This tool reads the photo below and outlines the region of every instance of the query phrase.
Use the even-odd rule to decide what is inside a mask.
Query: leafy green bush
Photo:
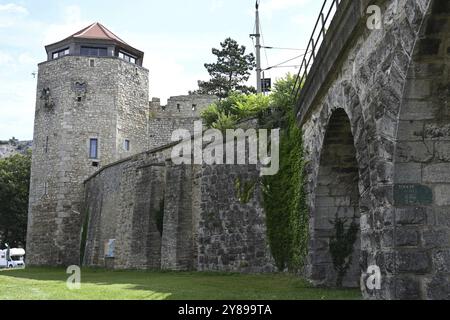
[[[271,102],[270,96],[258,95],[250,94],[252,95],[246,95],[238,93],[232,93],[229,97],[211,105],[201,112],[201,116],[206,126],[210,128],[224,129],[230,129],[235,127],[237,121],[258,116],[262,112],[270,108]]]
[[[7,243],[12,247],[21,246],[25,246],[26,239],[27,219],[31,162],[31,151],[27,151],[24,155],[18,154],[0,160],[0,236],[0,245]]]

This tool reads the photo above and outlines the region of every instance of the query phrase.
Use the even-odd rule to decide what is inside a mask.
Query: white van
[[[25,268],[24,255],[25,257],[25,251],[26,250],[18,248],[20,249],[10,249],[9,252],[9,258],[7,258],[8,253],[6,252],[9,250],[0,250],[0,268]]]

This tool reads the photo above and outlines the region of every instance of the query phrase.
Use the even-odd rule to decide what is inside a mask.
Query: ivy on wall
[[[280,135],[280,169],[277,175],[263,177],[259,182],[263,191],[264,208],[266,215],[266,223],[267,235],[272,255],[280,271],[288,270],[294,272],[298,271],[302,266],[307,253],[308,241],[308,213],[304,188],[304,167],[302,137],[301,129],[297,125],[295,114],[295,102],[292,94],[295,82],[295,76],[288,74],[285,78],[278,80],[275,84],[272,92],[269,96],[233,94],[208,108],[202,112],[202,117],[207,127],[221,129],[235,128],[238,121],[252,117],[258,117],[259,127],[268,129],[281,128]],[[236,196],[242,204],[249,202],[253,193],[254,187],[253,183],[236,180],[235,184]]]
[[[287,126],[281,131],[280,142],[280,170],[277,175],[264,177],[263,182],[263,196],[266,215],[267,233],[271,252],[274,258],[279,271],[283,271],[287,269],[292,272],[297,272],[302,266],[307,253],[308,237],[308,213],[305,196],[304,185],[304,166],[302,140],[301,130],[296,124],[293,111],[287,114]]]

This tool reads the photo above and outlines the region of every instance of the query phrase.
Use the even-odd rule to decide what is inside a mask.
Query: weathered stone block
[[[418,246],[420,242],[419,238],[420,239],[418,230],[414,228],[397,227],[395,230],[395,242],[396,246],[403,247],[408,246],[406,247],[411,247]]]
[[[450,245],[450,236],[449,229],[428,229],[423,231],[422,237],[423,241],[423,246],[426,248],[434,248],[445,247]]]
[[[401,162],[428,162],[432,160],[434,156],[434,146],[432,142],[426,141],[420,142],[398,142],[397,148],[396,161]]]
[[[450,162],[450,142],[436,142],[435,145],[435,153],[438,160],[445,162]]]
[[[435,186],[434,190],[435,204],[439,206],[449,206],[450,204],[450,185],[442,184],[444,185],[439,185]]]
[[[402,225],[416,225],[423,224],[427,223],[428,219],[427,218],[427,212],[428,210],[424,207],[413,207],[409,208],[399,208],[395,210],[395,219],[397,224]]]
[[[395,165],[395,175],[394,182],[400,184],[407,184],[422,183],[422,165],[419,163],[399,163]]]
[[[423,169],[423,181],[426,183],[441,183],[450,182],[450,163],[441,163],[439,164],[435,164],[425,165]],[[450,194],[449,197],[450,199]]]
[[[450,271],[450,249],[442,249],[434,251],[432,257],[434,266],[437,272],[442,273],[449,273]]]
[[[419,141],[423,140],[424,132],[424,122],[422,121],[400,121],[398,127],[397,138],[398,140],[409,141]]]
[[[409,250],[408,251],[400,250],[397,254],[397,268],[399,272],[404,273],[412,273],[423,274],[429,272],[431,267],[431,260],[427,252],[422,250]]]
[[[450,283],[448,275],[441,274],[437,274],[425,279],[424,283],[426,292],[426,299],[435,300],[444,300],[442,299],[450,300]]]
[[[395,280],[395,299],[404,300],[418,300],[422,299],[421,286],[420,282],[417,278],[411,277],[400,277]]]

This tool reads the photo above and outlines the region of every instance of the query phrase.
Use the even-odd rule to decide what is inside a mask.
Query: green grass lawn
[[[161,272],[133,271],[111,271],[92,269],[83,269],[81,276],[81,290],[68,290],[66,283],[68,276],[63,269],[39,268],[28,268],[24,270],[6,270],[0,271],[0,300],[55,300],[65,299],[74,300],[95,300],[100,299],[119,300],[123,299],[144,300],[174,299],[179,300],[274,300],[361,299],[360,290],[338,290],[313,288],[305,281],[295,276],[283,274],[250,275],[215,273]]]

